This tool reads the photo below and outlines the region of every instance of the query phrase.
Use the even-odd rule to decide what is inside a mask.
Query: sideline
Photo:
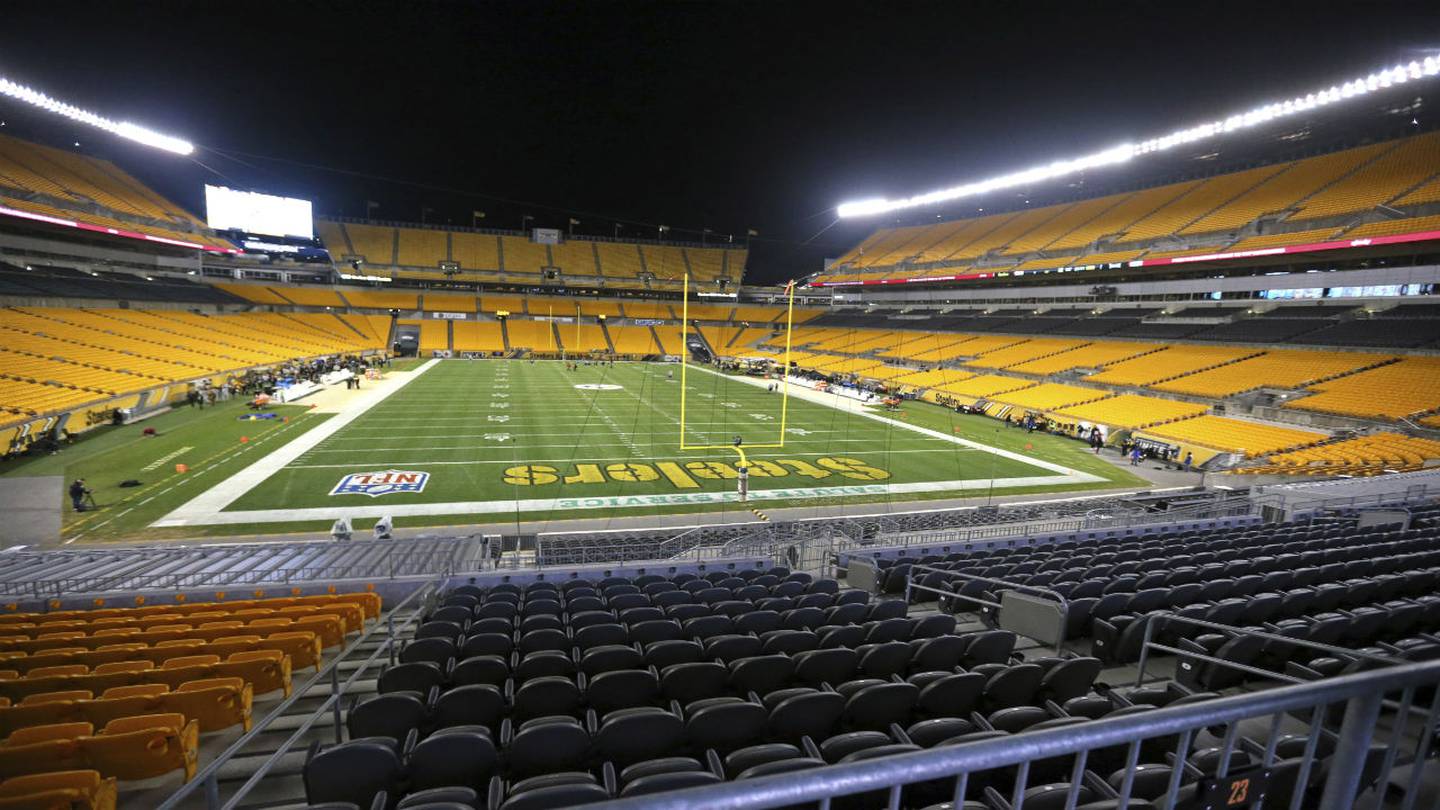
[[[150,525],[155,528],[214,524],[213,516],[292,462],[344,428],[394,393],[403,389],[441,361],[433,359],[420,366],[398,385],[382,390],[374,390],[341,413],[330,418],[320,425],[207,490]]]
[[[580,511],[601,508],[633,508],[730,503],[738,502],[738,494],[732,491],[721,492],[455,502],[312,507],[308,508],[236,511],[179,514],[179,509],[152,526],[226,525],[283,522],[332,521],[339,517],[364,518],[499,514],[568,510]],[[902,494],[965,490],[983,492],[991,487],[990,478],[889,484],[862,484],[821,487],[797,487],[749,491],[748,498],[751,502],[846,496]],[[1045,475],[994,479],[994,488],[1040,486],[1081,482],[1066,476]]]

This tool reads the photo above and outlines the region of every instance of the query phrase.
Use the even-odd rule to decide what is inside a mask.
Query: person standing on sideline
[[[72,506],[75,512],[85,512],[84,499],[91,491],[85,486],[84,479],[77,479],[69,486],[69,495],[72,502]]]
[[[1130,466],[1138,466],[1141,458],[1141,450],[1137,442],[1132,448],[1130,452]]]
[[[1184,471],[1188,472],[1192,471],[1193,459],[1193,453],[1188,451],[1187,452],[1184,459]]]

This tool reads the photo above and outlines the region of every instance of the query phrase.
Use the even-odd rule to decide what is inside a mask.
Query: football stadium
[[[60,65],[24,32],[58,25],[54,11],[19,10],[0,38],[0,749],[0,810],[538,810],[567,807],[1014,810],[1440,808],[1440,124],[1440,48],[1404,42],[1436,14],[1345,21],[1321,10],[1283,43],[1246,30],[1229,50],[1176,39],[1172,65],[1097,33],[1114,62],[1020,67],[1010,86],[974,72],[1020,55],[967,28],[954,55],[918,48],[968,19],[1063,48],[1065,34],[978,9],[899,10],[883,21],[838,4],[823,22],[794,8],[756,8],[752,41],[720,5],[369,4],[346,16],[296,8],[314,39],[218,42],[240,17],[157,19],[151,31],[107,5],[74,25],[112,43]],[[835,54],[889,54],[893,63],[834,66],[844,94],[811,82]],[[792,49],[784,32],[811,22],[823,50]],[[1132,22],[1150,34],[1175,28],[1160,8]]]

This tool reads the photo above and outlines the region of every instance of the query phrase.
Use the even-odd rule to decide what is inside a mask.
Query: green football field
[[[103,507],[98,513],[67,516],[67,536],[89,541],[150,537],[223,536],[326,530],[337,516],[346,515],[361,529],[386,514],[400,527],[605,518],[666,513],[762,512],[784,507],[845,504],[864,514],[864,504],[1144,485],[1140,480],[1087,452],[1082,443],[1002,427],[998,421],[911,401],[898,412],[795,386],[782,416],[782,394],[768,390],[768,382],[726,376],[693,366],[687,369],[682,448],[681,367],[674,365],[627,363],[568,368],[560,362],[446,360],[420,364],[411,379],[377,402],[324,416],[286,407],[289,421],[243,422],[234,405],[209,412],[184,411],[160,417],[161,438],[144,441],[101,436],[69,451],[66,476],[89,473]],[[108,482],[143,466],[152,469],[139,493],[111,490]],[[734,438],[740,437],[748,461],[748,497],[741,503]],[[171,446],[195,463],[185,475],[169,472]]]

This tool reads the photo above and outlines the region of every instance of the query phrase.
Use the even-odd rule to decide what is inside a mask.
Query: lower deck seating
[[[16,612],[0,615],[0,780],[0,808],[114,808],[117,780],[149,779],[179,770],[188,781],[197,768],[199,734],[234,728],[251,729],[254,696],[269,693],[290,694],[292,665],[320,668],[322,648],[336,646],[380,614],[381,600],[376,593],[359,593],[42,612]]]
[[[1066,658],[1029,663],[1011,659],[1017,636],[1004,630],[957,634],[953,616],[908,617],[901,600],[875,601],[859,590],[841,591],[837,582],[776,570],[623,578],[455,588],[400,653],[400,662],[380,675],[378,696],[352,706],[345,720],[351,741],[319,751],[305,765],[306,793],[310,803],[344,801],[367,807],[380,790],[392,797],[443,787],[468,789],[471,803],[516,808],[571,805],[617,796],[632,796],[910,750],[999,725],[1018,729],[1013,710],[1087,695],[1099,670],[1094,659]]]
[[[187,782],[194,774],[197,768],[199,723],[178,713],[123,717],[109,721],[98,733],[88,721],[30,727],[12,732],[0,741],[0,779],[58,771],[91,770],[120,779],[146,779],[181,769]]]
[[[104,777],[96,770],[76,770],[72,771],[56,771],[18,776],[0,781],[0,810],[35,810],[57,808],[64,810],[115,810],[118,795],[115,777]]]
[[[505,348],[502,328],[499,322],[487,321],[454,321],[452,325],[452,341],[454,350],[460,352],[503,352]]]
[[[1083,421],[1104,424],[1116,428],[1138,428],[1200,415],[1208,411],[1208,406],[1202,404],[1162,399],[1132,394],[1122,394],[1116,396],[1065,408],[1057,412],[1061,415]]]
[[[1286,403],[1284,407],[1367,418],[1394,419],[1440,407],[1440,357],[1406,357],[1394,363],[1311,386],[1316,393]]]
[[[616,353],[624,355],[648,355],[656,352],[657,348],[649,327],[632,326],[628,327],[608,326],[607,329]]]
[[[1195,444],[1235,453],[1242,453],[1247,457],[1266,455],[1273,452],[1317,443],[1326,439],[1328,434],[1264,424],[1236,419],[1206,415],[1157,426],[1146,430],[1147,434],[1166,439]]]
[[[1263,474],[1324,475],[1377,475],[1385,472],[1419,470],[1440,460],[1440,442],[1388,432],[1382,432],[1271,456],[1265,465],[1240,469],[1236,472]]]
[[[1099,683],[1103,667],[1133,660],[1138,633],[1157,609],[1238,625],[1276,623],[1282,633],[1329,643],[1385,645],[1385,653],[1419,660],[1440,648],[1422,635],[1440,625],[1440,600],[1431,593],[1440,574],[1440,537],[1423,516],[1413,530],[1296,523],[1004,548],[915,559],[888,558],[880,592],[926,563],[944,586],[998,602],[997,579],[1049,587],[1064,593],[1075,613],[1074,635],[1092,638],[1091,655],[1017,650],[1018,636],[1002,628],[962,632],[949,612],[910,615],[910,605],[779,569],[590,580],[457,587],[443,598],[377,683],[379,695],[351,705],[345,718],[349,741],[314,751],[303,768],[307,800],[368,806],[381,793],[401,807],[444,798],[472,807],[541,808],[632,797],[986,740],[1213,699],[1246,681],[1200,667],[1174,681],[1112,687]],[[1198,731],[1173,761],[1178,738],[1089,752],[1075,796],[1108,808],[1124,784],[1142,802],[1162,797],[1176,776],[1184,798],[1218,772],[1223,730]],[[1337,742],[1332,725],[1317,728],[1315,774],[1299,779],[1307,737],[1290,726],[1266,734],[1259,724],[1233,737],[1232,767],[1270,764],[1267,799],[1314,805]],[[960,798],[973,808],[1001,809],[1020,781],[1028,806],[1060,807],[1077,770],[1069,756],[971,774]],[[1344,670],[1345,662],[1270,645],[1247,652],[1239,638],[1188,633],[1168,624],[1155,637],[1258,667],[1279,666],[1303,679]],[[900,806],[924,807],[956,798],[953,780],[904,786]],[[879,807],[887,796],[835,796],[836,807]],[[943,579],[952,573],[975,573],[990,580]]]
[[[112,687],[97,697],[88,690],[45,692],[28,695],[15,705],[0,708],[0,736],[29,727],[50,724],[84,722],[101,728],[112,720],[138,715],[161,714],[179,714],[198,723],[201,732],[215,731],[237,725],[248,731],[250,727],[254,687],[242,678],[233,676],[183,682],[173,690],[166,684],[146,684]]]

